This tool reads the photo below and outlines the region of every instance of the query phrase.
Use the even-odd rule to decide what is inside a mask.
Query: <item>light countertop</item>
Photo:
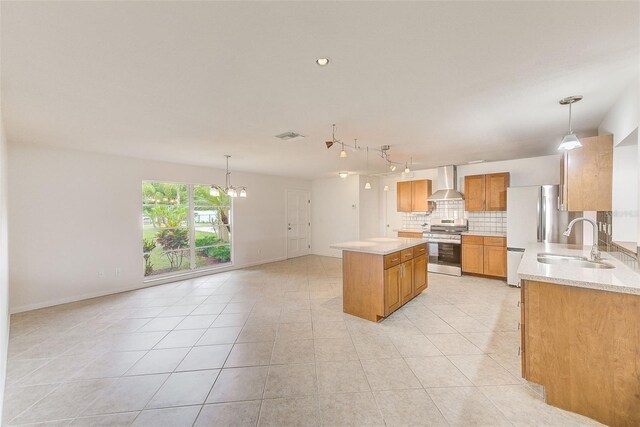
[[[403,232],[418,233],[422,233],[426,230],[420,229],[393,229],[394,232]]]
[[[427,240],[422,238],[396,238],[378,237],[380,238],[363,239],[365,240],[343,242],[330,245],[330,248],[346,251],[369,253],[379,255],[385,255],[406,249],[420,244],[427,243]]]
[[[518,270],[519,279],[530,280],[615,292],[640,295],[640,272],[637,261],[623,261],[610,252],[602,252],[602,259],[616,267],[612,269],[593,269],[557,264],[545,264],[537,261],[537,254],[542,252],[566,255],[575,255],[589,257],[592,246],[581,246],[558,244],[532,243],[526,249]]]
[[[461,235],[479,236],[488,237],[506,237],[506,233],[487,232],[477,231],[465,231],[461,233],[463,234]]]

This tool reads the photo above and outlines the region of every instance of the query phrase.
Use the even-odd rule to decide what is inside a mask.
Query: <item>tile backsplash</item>
[[[467,212],[468,226],[470,231],[488,232],[506,234],[507,220],[507,215],[506,211],[495,211],[493,212]]]
[[[464,212],[464,201],[441,201],[436,203],[435,209],[431,212],[423,213],[403,213],[402,226],[405,229],[421,229],[423,224],[429,224],[431,217],[454,218],[467,218],[469,231],[476,231],[498,233],[506,233],[507,219],[507,215],[506,211],[489,212]]]

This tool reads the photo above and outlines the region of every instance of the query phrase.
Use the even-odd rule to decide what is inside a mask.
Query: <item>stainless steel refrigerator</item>
[[[507,283],[512,286],[520,286],[517,270],[527,244],[534,242],[575,244],[582,244],[582,223],[577,223],[570,237],[565,237],[562,233],[573,218],[580,216],[580,212],[559,211],[559,185],[543,185],[541,186],[509,187],[507,191]]]

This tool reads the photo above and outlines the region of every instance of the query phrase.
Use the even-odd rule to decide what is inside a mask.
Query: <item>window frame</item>
[[[196,207],[194,201],[194,190],[196,186],[211,187],[211,184],[191,183],[155,180],[141,180],[141,190],[145,183],[158,183],[176,185],[185,185],[187,192],[187,215],[186,226],[156,228],[155,226],[145,229],[144,212],[145,202],[144,195],[144,191],[141,191],[142,209],[140,221],[141,227],[142,240],[144,241],[144,235],[145,231],[150,229],[155,231],[162,230],[170,230],[183,229],[188,230],[189,239],[189,243],[188,247],[168,250],[162,249],[164,253],[189,251],[189,267],[185,269],[180,269],[158,274],[145,275],[145,270],[144,261],[142,264],[142,270],[143,282],[147,282],[161,280],[181,276],[187,276],[204,272],[225,269],[234,266],[234,252],[233,243],[235,239],[235,229],[233,222],[234,199],[229,197],[229,205],[214,206],[217,208],[228,208],[229,212],[227,222],[215,225],[214,227],[229,227],[229,241],[200,247],[196,246],[196,232],[198,229],[195,222]],[[219,265],[198,267],[197,264],[197,255],[198,251],[214,247],[229,247],[230,258],[228,262],[224,262]],[[142,247],[142,251],[143,257],[146,253]],[[200,204],[198,208],[205,207]],[[221,188],[217,184],[216,187]]]

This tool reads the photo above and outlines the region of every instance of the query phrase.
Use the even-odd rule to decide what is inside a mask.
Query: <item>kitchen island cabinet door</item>
[[[484,274],[484,245],[468,244],[462,244],[462,271],[466,273],[480,274]]]
[[[414,258],[413,263],[413,278],[414,296],[418,295],[428,287],[427,264],[427,254]]]
[[[412,181],[402,181],[397,183],[397,212],[412,212]]]
[[[465,200],[465,210],[467,211],[474,212],[485,211],[485,175],[465,176],[465,192],[464,196]]]
[[[400,264],[385,270],[384,287],[384,296],[385,318],[402,305],[401,279],[401,270],[402,264]]]
[[[413,260],[409,260],[401,264],[401,293],[402,299],[401,303],[404,304],[413,298],[414,294],[413,277]]]

